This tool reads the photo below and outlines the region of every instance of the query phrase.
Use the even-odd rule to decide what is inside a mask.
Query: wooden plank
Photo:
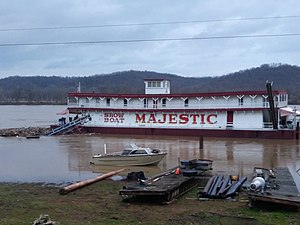
[[[300,202],[298,197],[298,199],[296,198],[286,197],[288,198],[281,197],[283,198],[271,196],[266,196],[255,194],[249,194],[249,198],[253,201],[260,201],[273,203],[278,204],[282,204],[294,206],[300,207]]]
[[[61,188],[59,192],[61,194],[68,194],[68,193],[76,190],[80,188],[82,188],[89,185],[107,178],[117,174],[125,170],[125,168],[120,169],[115,171],[112,171],[96,177],[96,178],[89,179],[84,181],[78,182],[65,187]]]

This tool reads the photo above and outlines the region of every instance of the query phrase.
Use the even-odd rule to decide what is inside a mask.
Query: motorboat
[[[101,155],[101,154],[94,155],[91,160],[90,164],[95,165],[102,165],[125,166],[141,166],[156,165],[165,157],[167,153],[162,151],[158,149],[152,149],[148,147],[140,147],[135,144],[131,144],[130,147],[125,148],[124,150],[120,152],[116,152],[108,154]]]

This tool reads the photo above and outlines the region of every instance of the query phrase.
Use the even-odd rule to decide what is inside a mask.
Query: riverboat
[[[89,119],[80,124],[81,130],[90,133],[122,134],[161,135],[192,136],[217,137],[258,138],[269,138],[294,139],[299,137],[299,123],[297,117],[300,113],[293,109],[288,110],[288,95],[287,91],[281,90],[272,90],[272,84],[268,82],[266,90],[258,91],[239,91],[204,93],[193,93],[171,94],[170,81],[166,79],[144,79],[145,94],[128,94],[84,93],[80,92],[68,93],[68,104],[67,109],[70,116],[80,116],[84,117],[88,115]]]

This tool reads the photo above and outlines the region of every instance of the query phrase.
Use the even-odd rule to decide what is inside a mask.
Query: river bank
[[[264,224],[275,224],[280,225],[295,224],[299,224],[300,216],[299,212],[277,211],[266,211],[248,207],[248,201],[241,195],[239,201],[217,200],[200,201],[196,197],[198,189],[196,188],[184,195],[174,202],[168,205],[162,205],[144,202],[142,203],[132,203],[124,202],[118,193],[127,182],[120,181],[105,180],[65,195],[59,195],[59,187],[52,185],[25,183],[20,184],[8,183],[0,183],[0,224],[4,225],[15,224],[30,224],[42,214],[46,214],[59,224],[71,224],[75,225],[90,224],[121,224],[158,224],[162,225],[171,224],[204,224],[208,225],[219,224],[251,224],[255,225]]]
[[[0,129],[0,136],[5,137],[28,137],[41,136],[45,135],[49,130],[50,132],[50,128],[38,127],[24,127],[20,128],[14,128]]]

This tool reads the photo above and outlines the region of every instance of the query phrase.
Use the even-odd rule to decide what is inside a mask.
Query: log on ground
[[[62,188],[60,189],[59,193],[63,195],[76,190],[84,187],[97,182],[115,175],[125,170],[125,168],[120,169],[115,171],[112,171],[96,177],[97,178],[92,178],[84,181],[78,182]]]

